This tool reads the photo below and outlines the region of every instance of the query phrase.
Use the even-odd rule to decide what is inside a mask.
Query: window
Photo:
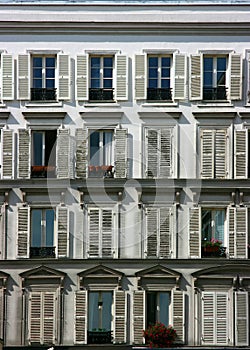
[[[92,101],[100,101],[104,100],[107,101],[111,101],[114,99],[113,92],[113,68],[114,60],[113,56],[91,56],[90,59],[90,84],[89,99]]]
[[[147,327],[151,324],[155,324],[156,321],[160,322],[166,325],[169,325],[169,312],[170,300],[171,300],[170,296],[170,292],[147,292],[146,296],[147,302],[146,323]]]
[[[170,56],[154,56],[148,55],[148,81],[147,96],[147,100],[172,100],[172,95],[170,86],[171,68],[172,61]]]
[[[56,58],[53,56],[32,56],[32,80],[31,99],[36,101],[43,100],[56,100],[55,78],[56,62]]]
[[[227,100],[226,85],[227,57],[210,57],[204,56],[203,61],[203,65],[204,69],[203,74],[203,100]]]

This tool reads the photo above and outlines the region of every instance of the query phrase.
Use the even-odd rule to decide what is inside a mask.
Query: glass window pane
[[[33,78],[42,78],[42,69],[38,68],[34,68],[33,71]]]
[[[156,311],[157,307],[156,302],[156,295],[158,295],[154,292],[148,292],[147,295],[147,326],[149,326],[151,324],[155,324],[156,320]]]
[[[213,76],[212,72],[204,72],[204,87],[213,87]]]
[[[149,78],[157,78],[158,76],[158,69],[156,68],[150,68],[149,71]]]
[[[150,79],[149,82],[149,86],[147,87],[152,88],[157,88],[158,86],[158,80],[156,79]]]
[[[213,238],[220,240],[224,245],[224,228],[225,214],[224,210],[216,210],[215,212],[214,210],[215,232],[215,237]]]
[[[40,89],[42,88],[42,79],[33,79],[33,88]]]
[[[42,228],[41,224],[42,220],[42,210],[40,209],[33,209],[31,213],[31,246],[34,247],[41,247],[42,243]]]
[[[105,79],[103,82],[103,88],[112,88],[112,79]]]
[[[53,57],[46,57],[46,67],[55,67],[55,58]]]
[[[46,69],[46,78],[55,78],[55,69]]]
[[[49,209],[47,210],[46,211],[46,240],[45,245],[48,247],[52,247],[54,244],[54,210],[50,209]]]
[[[162,79],[161,82],[161,88],[170,88],[170,79]]]
[[[217,86],[225,86],[226,80],[226,73],[224,72],[217,72]]]
[[[113,67],[113,57],[104,57],[103,63],[104,67]]]
[[[212,236],[211,227],[212,219],[212,215],[211,210],[202,210],[202,239],[205,240],[211,240]]]
[[[158,57],[149,57],[148,62],[149,67],[158,67]]]
[[[170,296],[168,292],[160,292],[159,295],[159,320],[157,320],[167,326],[169,325],[169,312]]]
[[[161,62],[162,67],[170,67],[170,57],[162,57]]]
[[[33,67],[42,67],[42,57],[33,57]]]
[[[111,329],[112,313],[111,309],[112,305],[112,292],[102,292],[102,323],[100,328],[107,330],[105,331],[110,331]]]
[[[54,88],[55,86],[55,80],[53,79],[47,79],[46,82],[46,88]]]
[[[100,155],[99,148],[100,140],[100,136],[99,132],[94,132],[90,134],[90,165],[101,165],[100,162]]]
[[[226,71],[226,57],[218,57],[217,60],[217,70],[220,71]]]
[[[112,78],[113,74],[112,75],[113,71],[111,68],[105,68],[104,71],[103,75],[105,79],[106,78]]]
[[[203,59],[204,65],[204,71],[213,71],[213,58],[211,57],[204,57],[204,61]]]
[[[91,79],[91,88],[100,88],[100,80],[98,79]]]
[[[33,158],[32,165],[44,165],[43,162],[43,133],[41,132],[33,132]]]
[[[90,330],[94,330],[99,328],[99,323],[98,302],[99,293],[97,292],[91,292],[89,293],[88,308],[88,329]]]
[[[100,76],[100,69],[96,68],[92,68],[91,71],[91,78],[99,78]]]
[[[162,78],[164,78],[168,77],[169,79],[170,75],[170,68],[163,68],[161,71]]]
[[[100,70],[100,58],[98,57],[92,57],[91,60],[91,68],[99,68]]]

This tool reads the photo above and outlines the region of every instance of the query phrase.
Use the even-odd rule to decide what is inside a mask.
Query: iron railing
[[[55,247],[30,247],[30,258],[55,258]]]
[[[31,100],[34,101],[55,101],[56,99],[56,88],[31,88]]]
[[[147,91],[147,100],[152,101],[160,101],[164,100],[165,101],[172,101],[172,93],[171,88],[148,88]]]
[[[217,101],[223,100],[227,100],[227,91],[226,87],[218,87],[216,88],[203,88],[203,100],[208,100],[208,101],[212,100]]]
[[[89,100],[92,101],[113,101],[114,99],[114,89],[112,88],[90,88],[89,91]]]

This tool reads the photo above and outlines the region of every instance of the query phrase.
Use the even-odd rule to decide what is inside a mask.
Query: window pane
[[[40,78],[41,80],[42,76],[42,69],[38,68],[34,68],[33,71],[33,78]]]
[[[156,311],[157,307],[156,302],[156,298],[157,294],[154,292],[150,292],[148,293],[147,294],[147,326],[151,325],[149,324],[154,324],[156,321]]]
[[[202,210],[202,239],[205,240],[211,240],[212,236],[211,228],[212,216],[211,210]]]
[[[53,79],[47,79],[46,82],[46,88],[49,89],[49,88],[53,89],[55,86],[55,80]]]
[[[163,324],[167,326],[169,323],[169,310],[170,296],[168,292],[160,292],[159,295],[159,320],[157,320],[163,323]]]
[[[91,60],[91,68],[99,68],[100,70],[100,58],[98,57],[92,57]]]
[[[217,60],[217,70],[220,71],[226,71],[226,57],[218,57]]]
[[[55,78],[55,69],[53,69],[49,68],[51,69],[46,69],[46,78]]]
[[[112,145],[113,133],[111,132],[104,132],[103,135],[103,143],[104,147],[103,152],[103,165],[112,165]]]
[[[157,78],[158,76],[158,69],[156,68],[150,68],[149,71],[149,78]]]
[[[149,88],[157,88],[158,86],[158,80],[156,79],[150,79],[149,82]]]
[[[215,238],[221,241],[224,243],[224,228],[225,214],[224,210],[216,210],[215,212],[214,210],[215,232]]]
[[[161,82],[161,88],[170,88],[170,79],[162,79]]]
[[[52,247],[54,244],[54,210],[50,209],[49,209],[47,210],[46,211],[46,240],[45,245],[48,247]]]
[[[40,209],[33,209],[31,213],[31,228],[32,232],[31,237],[31,246],[34,247],[41,247],[42,243],[42,228],[41,224],[42,220],[42,210]]]
[[[46,67],[55,67],[55,58],[53,57],[47,57],[46,60]]]
[[[158,67],[158,57],[149,57],[148,63],[150,68],[153,67]]]
[[[91,71],[91,77],[94,78],[99,78],[100,76],[100,69],[94,68],[92,68]]]
[[[204,72],[204,86],[207,87],[213,87],[213,74],[210,72]]]
[[[112,292],[102,292],[102,324],[100,328],[102,328],[108,331],[112,330],[111,329],[112,313],[111,309],[112,303]]]
[[[98,79],[91,79],[91,88],[100,88],[100,80]]]
[[[103,82],[103,87],[106,88],[110,88],[111,90],[112,86],[112,79],[105,79]]]
[[[100,141],[100,137],[99,132],[94,132],[90,134],[90,164],[93,165],[100,165],[100,160],[99,162],[100,157],[99,148]]]
[[[170,75],[170,68],[163,68],[161,72],[162,74],[162,78],[164,78],[168,77],[169,79]]]
[[[32,165],[44,165],[43,162],[43,133],[41,132],[33,132],[33,160]]]
[[[104,78],[112,78],[112,76],[113,70],[110,68],[105,68],[104,71]]]
[[[162,57],[161,62],[162,67],[170,67],[170,57]]]
[[[42,87],[42,79],[33,79],[33,88],[41,89]]]
[[[217,72],[217,86],[225,86],[226,80],[226,73],[224,72]]]
[[[211,57],[205,57],[203,63],[204,61],[204,71],[208,71],[212,72],[213,70],[213,58]]]
[[[33,57],[33,67],[42,67],[42,57]]]
[[[99,324],[98,322],[99,318],[98,309],[98,299],[99,293],[97,292],[91,292],[89,293],[88,310],[88,329],[90,330],[97,329],[99,328]]]
[[[104,57],[103,63],[104,67],[113,67],[113,58],[111,57]]]

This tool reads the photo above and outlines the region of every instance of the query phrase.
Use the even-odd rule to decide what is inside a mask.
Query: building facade
[[[249,346],[249,302],[250,284],[249,243],[250,173],[250,1],[240,1],[104,1],[17,1],[4,1],[0,5],[0,103],[1,160],[0,177],[0,337],[7,348],[72,347],[83,348],[90,344],[116,344],[143,345],[142,330],[158,320],[177,329],[177,343],[189,346],[224,347]]]

